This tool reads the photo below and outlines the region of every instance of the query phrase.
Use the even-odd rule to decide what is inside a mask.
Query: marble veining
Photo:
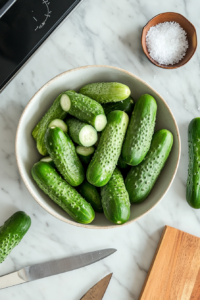
[[[165,224],[184,230],[200,237],[200,211],[191,209],[186,202],[185,195],[188,161],[187,130],[190,120],[200,114],[199,84],[200,80],[200,52],[199,48],[190,62],[182,68],[175,70],[166,70],[158,68],[151,64],[142,52],[140,41],[142,27],[154,16],[162,12],[173,11],[181,13],[195,25],[198,35],[200,31],[200,2],[193,0],[173,0],[163,1],[153,0],[149,1],[145,0],[85,0],[45,43],[23,69],[0,95],[0,223],[4,222],[11,214],[18,210],[25,210],[32,217],[32,225],[30,230],[18,247],[15,248],[0,268],[0,275],[15,271],[27,265],[108,247],[113,247],[117,249],[116,253],[100,262],[82,269],[7,289],[0,291],[0,299],[7,300],[13,299],[18,300],[78,300],[92,286],[103,277],[109,273],[113,272],[113,276],[104,299],[127,300],[137,300],[139,295]],[[75,67],[94,64],[102,64],[116,66],[129,71],[143,79],[162,95],[169,105],[176,118],[180,131],[182,143],[181,159],[177,175],[169,191],[162,201],[147,215],[138,221],[125,227],[109,230],[89,230],[71,226],[56,219],[44,211],[33,199],[27,190],[18,172],[14,150],[16,129],[21,114],[28,101],[40,87],[53,77],[64,71]]]

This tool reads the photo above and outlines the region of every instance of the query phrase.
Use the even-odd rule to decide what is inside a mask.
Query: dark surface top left
[[[5,14],[0,19],[0,92],[9,81],[22,66],[52,32],[73,9],[82,0],[27,0],[17,0]],[[0,0],[0,10],[5,4],[7,0]]]

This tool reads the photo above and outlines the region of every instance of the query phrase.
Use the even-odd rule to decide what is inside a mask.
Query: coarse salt
[[[188,48],[188,43],[187,34],[183,28],[176,22],[163,22],[165,23],[160,23],[155,26],[152,26],[149,30],[146,36],[146,43],[148,51],[151,57],[160,64],[167,65],[171,64],[172,65],[179,62],[185,55]]]

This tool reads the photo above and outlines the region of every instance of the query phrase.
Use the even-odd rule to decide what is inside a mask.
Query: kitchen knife
[[[105,293],[109,284],[110,280],[112,276],[112,273],[102,279],[87,292],[80,300],[102,300]]]
[[[117,251],[114,249],[104,249],[102,250],[96,251],[83,254],[52,261],[47,262],[34,265],[25,267],[22,269],[13,273],[8,274],[0,277],[0,289],[9,287],[27,282],[39,279],[58,274],[70,271],[84,267],[103,259]]]

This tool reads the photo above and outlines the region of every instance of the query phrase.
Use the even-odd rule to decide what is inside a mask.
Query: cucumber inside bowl
[[[147,213],[159,202],[166,193],[170,186],[175,176],[177,170],[180,157],[180,137],[177,125],[174,117],[170,109],[163,98],[153,89],[147,84],[136,76],[124,70],[118,68],[107,66],[88,66],[74,69],[63,73],[54,78],[46,84],[35,94],[27,105],[20,119],[17,131],[16,140],[16,157],[20,173],[26,186],[33,197],[46,211],[64,222],[81,227],[92,228],[109,228],[118,227],[107,220],[103,214],[96,214],[94,221],[90,224],[81,224],[77,223],[68,215],[37,187],[30,173],[32,166],[42,158],[35,147],[35,142],[31,135],[33,128],[46,112],[58,95],[68,90],[72,90],[79,91],[84,85],[96,82],[119,82],[126,85],[130,88],[132,97],[136,100],[143,94],[149,94],[153,96],[157,103],[157,114],[155,131],[162,129],[167,129],[173,134],[174,140],[173,146],[169,157],[167,163],[163,169],[153,189],[146,200],[139,204],[135,204],[131,205],[131,209],[129,221],[122,226],[133,222]]]

